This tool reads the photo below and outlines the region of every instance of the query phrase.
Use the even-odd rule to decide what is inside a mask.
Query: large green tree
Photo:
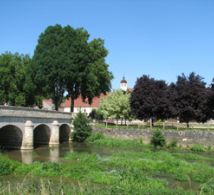
[[[12,106],[32,106],[36,104],[37,104],[37,98],[34,92],[35,88],[35,86],[33,83],[31,78],[28,73],[31,66],[32,61],[30,57],[27,55],[23,55],[16,53],[14,54],[7,52],[0,55],[0,104],[8,104]]]
[[[70,26],[63,27],[59,24],[54,26],[50,26],[41,34],[33,57],[34,63],[35,80],[40,87],[42,92],[44,95],[53,99],[56,109],[57,110],[63,99],[63,96],[67,90],[67,97],[71,97],[71,111],[73,111],[74,101],[79,95],[82,95],[83,99],[88,99],[90,104],[93,98],[103,92],[104,93],[110,90],[112,75],[108,70],[108,66],[105,62],[105,58],[107,55],[107,51],[104,46],[104,42],[100,39],[95,39],[89,42],[89,35],[87,31],[82,28],[75,29]]]
[[[52,98],[55,105],[55,109],[58,110],[60,103],[62,102],[65,90],[65,72],[66,74],[64,59],[66,54],[65,52],[66,50],[63,31],[63,29],[60,25],[50,26],[40,35],[34,54],[33,59],[33,68],[32,66],[35,82],[38,87],[40,92],[43,96]]]
[[[108,65],[105,61],[105,57],[107,56],[108,52],[104,46],[104,41],[100,39],[95,39],[88,43],[87,52],[87,61],[85,65],[85,69],[83,75],[82,74],[82,79],[80,91],[83,98],[83,99],[88,98],[90,104],[92,101],[93,97],[98,96],[102,93],[106,94],[106,92],[110,91],[111,85],[111,80],[113,77],[112,73],[108,71]],[[75,92],[78,93],[78,91]]]

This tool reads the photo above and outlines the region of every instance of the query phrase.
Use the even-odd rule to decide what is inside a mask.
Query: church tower
[[[127,84],[127,80],[126,82],[124,75],[123,78],[120,82],[120,89],[125,92],[126,92],[128,88]]]

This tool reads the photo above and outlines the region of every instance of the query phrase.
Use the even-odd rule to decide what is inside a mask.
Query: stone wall
[[[60,112],[56,111],[44,110],[40,109],[36,109],[24,107],[6,106],[0,106],[0,117],[17,117],[34,118],[43,118],[60,119],[66,119],[70,120],[72,116],[71,117],[71,113]]]
[[[202,130],[188,130],[184,131],[168,130],[163,131],[163,132],[168,143],[174,139],[177,140],[178,145],[187,146],[197,144],[201,144],[207,146],[214,146],[214,131]],[[144,143],[149,143],[152,135],[152,130],[129,129],[115,129],[95,128],[94,126],[93,131],[96,132],[102,132],[105,134],[104,135],[116,138],[135,139],[142,139]]]

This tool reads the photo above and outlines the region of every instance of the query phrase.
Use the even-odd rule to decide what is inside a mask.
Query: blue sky
[[[94,0],[1,0],[0,5],[0,53],[7,51],[16,52],[33,55],[34,50],[40,33],[44,31],[47,26],[56,24],[67,25],[74,27],[83,27],[91,34],[91,39],[99,37],[105,39],[105,45],[109,52],[107,59],[106,59],[114,76],[112,83],[113,88],[118,88],[122,76],[125,75],[129,86],[133,87],[137,78],[145,74],[149,75],[157,79],[163,79],[169,82],[175,81],[177,76],[182,73],[188,74],[193,71],[203,76],[209,84],[214,76],[214,0],[110,0],[106,1]]]

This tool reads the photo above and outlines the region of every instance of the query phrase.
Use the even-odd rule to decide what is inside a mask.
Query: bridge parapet
[[[0,106],[0,117],[5,117],[7,116],[12,117],[16,117],[33,118],[42,118],[59,119],[71,119],[72,116],[71,113],[62,112],[46,110],[38,109],[23,107],[5,106]]]

